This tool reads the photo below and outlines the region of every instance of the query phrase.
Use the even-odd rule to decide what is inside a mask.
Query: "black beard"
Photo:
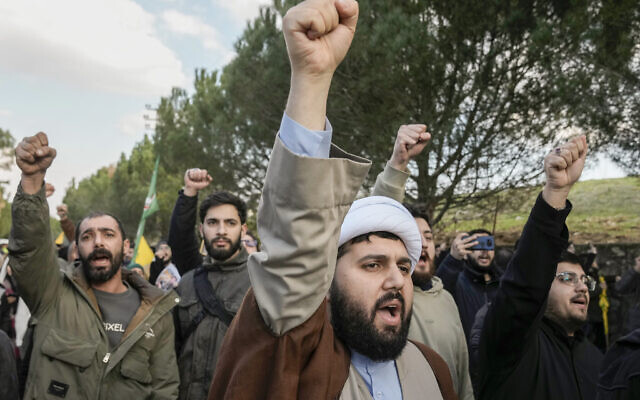
[[[334,282],[331,287],[330,292],[331,322],[337,337],[350,348],[366,356],[374,361],[384,361],[396,359],[400,354],[406,345],[411,318],[411,311],[402,322],[399,329],[390,327],[381,332],[376,329],[374,322],[376,311],[383,302],[393,299],[398,299],[402,302],[401,315],[405,314],[405,305],[403,297],[398,293],[389,293],[380,298],[369,316],[343,293]]]
[[[435,268],[434,261],[427,257],[428,268],[427,272],[419,272],[416,268],[412,275],[412,279],[414,286],[420,287],[424,287],[428,282],[430,282],[434,274]]]
[[[431,281],[433,275],[431,273],[427,272],[418,272],[414,270],[414,271],[412,275],[412,279],[414,286],[422,288],[423,287],[429,282]]]
[[[467,256],[467,261],[471,267],[472,267],[477,271],[483,272],[487,272],[488,270],[493,269],[494,264],[494,260],[493,259],[489,265],[490,266],[483,267],[485,266],[480,266],[475,260],[475,259],[469,256],[468,258]]]
[[[110,251],[104,248],[97,248],[85,258],[80,255],[79,254],[85,276],[89,283],[103,283],[109,281],[118,271],[121,267],[123,260],[123,247],[121,250],[115,257]],[[96,270],[90,265],[90,261],[95,258],[104,256],[109,257],[110,267],[104,270]]]
[[[239,250],[241,246],[240,235],[235,242],[231,240],[231,244],[229,250],[219,249],[215,249],[211,243],[221,238],[215,237],[211,240],[205,240],[205,248],[208,254],[212,259],[220,261],[225,261],[235,254]]]

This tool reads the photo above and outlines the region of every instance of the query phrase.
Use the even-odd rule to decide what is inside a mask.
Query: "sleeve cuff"
[[[387,161],[387,163],[383,171],[382,176],[385,182],[389,183],[390,185],[404,189],[406,182],[410,175],[408,172],[399,170],[393,167]]]
[[[316,158],[329,158],[329,154],[331,145],[332,131],[332,127],[328,119],[326,119],[325,130],[321,131],[313,131],[304,127],[292,119],[284,112],[281,124],[279,134],[281,140],[287,149],[298,155]]]

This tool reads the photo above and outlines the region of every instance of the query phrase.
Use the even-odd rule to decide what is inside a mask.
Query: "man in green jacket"
[[[104,213],[93,213],[80,220],[75,233],[80,259],[75,269],[67,273],[60,272],[55,256],[49,221],[49,211],[44,192],[44,177],[56,154],[44,132],[23,140],[16,149],[16,163],[23,173],[12,207],[12,227],[9,245],[12,267],[23,297],[36,321],[24,399],[176,399],[178,391],[178,374],[174,349],[174,328],[170,311],[178,300],[174,292],[166,293],[152,286],[137,274],[121,269],[125,233],[117,217]]]

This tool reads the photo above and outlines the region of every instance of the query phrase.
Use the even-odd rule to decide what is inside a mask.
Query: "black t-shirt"
[[[118,346],[125,331],[133,316],[139,308],[141,300],[138,292],[125,283],[127,290],[122,293],[111,293],[93,289],[96,296],[103,319],[103,324],[109,340],[110,349],[114,349]]]

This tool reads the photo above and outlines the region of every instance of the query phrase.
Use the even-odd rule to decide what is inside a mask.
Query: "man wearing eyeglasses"
[[[594,289],[596,283],[584,273],[578,258],[565,251],[568,244],[568,231],[565,221],[572,207],[567,198],[571,188],[581,175],[587,151],[586,137],[580,136],[555,149],[545,157],[544,168],[546,183],[531,212],[513,258],[506,269],[495,297],[482,316],[479,312],[474,330],[480,326],[479,343],[476,347],[474,332],[471,339],[472,357],[476,359],[476,373],[472,376],[478,399],[595,399],[599,367],[603,357],[599,350],[585,338],[580,328],[586,321],[590,289]]]

